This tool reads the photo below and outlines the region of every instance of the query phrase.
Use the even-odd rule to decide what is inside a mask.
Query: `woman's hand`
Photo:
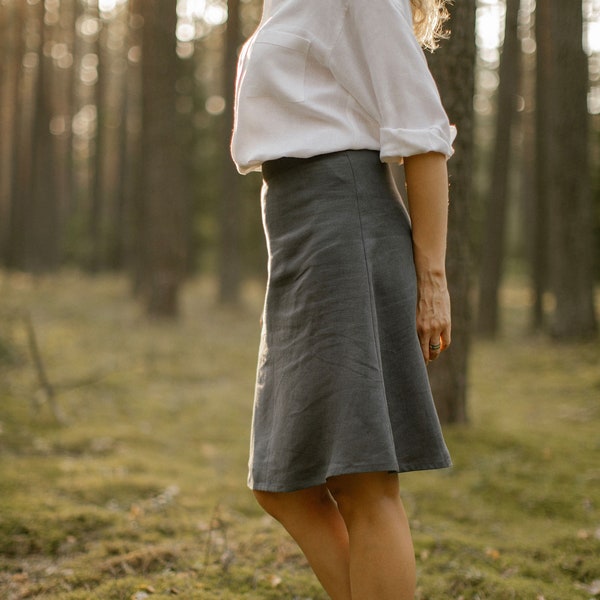
[[[417,281],[417,308],[416,321],[417,331],[425,362],[436,359],[443,350],[449,346],[451,339],[450,301],[447,286],[445,271],[445,261],[448,209],[448,179],[445,156],[437,153],[429,153],[408,157],[404,159],[409,209],[412,225],[413,250]]]
[[[416,322],[418,335],[424,359],[426,363],[436,359],[451,343],[451,319],[450,300],[445,275],[428,273],[424,276],[418,277],[417,294],[417,307]]]

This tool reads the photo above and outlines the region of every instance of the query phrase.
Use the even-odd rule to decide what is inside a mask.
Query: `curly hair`
[[[448,31],[443,27],[449,16],[446,6],[447,0],[411,0],[413,15],[414,30],[418,41],[423,47],[432,51],[437,48],[439,39],[448,37]]]

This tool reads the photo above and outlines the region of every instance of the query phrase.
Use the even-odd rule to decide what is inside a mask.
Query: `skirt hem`
[[[314,476],[309,479],[297,481],[293,483],[267,482],[259,482],[249,479],[248,486],[252,491],[279,492],[291,492],[300,490],[325,484],[330,477],[353,474],[373,472],[379,472],[402,473],[450,468],[454,465],[449,457],[441,457],[440,459],[432,461],[415,463],[401,463],[397,466],[390,468],[389,464],[383,465],[359,465],[351,467],[342,467],[329,470],[325,476]]]

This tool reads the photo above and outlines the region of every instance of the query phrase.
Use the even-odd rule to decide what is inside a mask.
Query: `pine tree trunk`
[[[176,101],[176,81],[178,70],[178,61],[176,50],[177,0],[145,0],[139,4],[144,21],[143,34],[142,83],[143,88],[142,113],[143,199],[142,244],[142,294],[148,314],[154,316],[175,317],[178,311],[178,297],[184,274],[185,262],[185,231],[186,199],[182,190],[183,171],[177,134]]]
[[[52,79],[53,73],[52,59],[46,56],[44,50],[46,43],[52,41],[50,26],[46,23],[44,3],[39,3],[38,15],[39,21],[40,41],[38,57],[38,73],[35,93],[32,159],[32,199],[31,208],[28,218],[28,254],[27,267],[32,270],[41,272],[55,270],[59,263],[60,241],[60,209],[57,191],[56,152],[57,148],[56,139],[51,133],[51,123],[54,113],[54,88]]]
[[[452,35],[430,59],[430,67],[440,89],[443,102],[451,121],[456,124],[459,132],[455,145],[456,155],[449,160],[450,186],[450,203],[447,271],[448,281],[452,302],[452,345],[439,360],[431,364],[430,377],[434,396],[440,419],[444,422],[467,422],[467,372],[470,341],[470,254],[469,213],[472,191],[473,149],[473,104],[476,51],[475,40],[476,0],[462,0],[450,5]]]
[[[17,19],[18,13],[13,2],[7,5],[0,4],[0,128],[1,133],[0,138],[0,260],[4,263],[6,259],[11,209],[13,150],[14,146],[15,122],[17,107],[17,91],[20,56],[16,57],[19,47],[18,38],[21,34],[21,26]]]
[[[241,269],[240,262],[240,238],[241,232],[240,219],[240,185],[239,176],[231,159],[229,142],[233,124],[234,85],[237,61],[237,52],[240,39],[239,0],[228,0],[228,13],[223,74],[224,78],[224,91],[226,103],[226,110],[223,116],[223,127],[221,137],[221,190],[220,223],[221,227],[219,265],[219,299],[221,303],[235,304],[239,301]]]
[[[90,251],[88,269],[93,273],[101,269],[104,265],[104,220],[106,207],[105,188],[106,136],[106,93],[108,73],[106,67],[107,53],[105,49],[108,32],[108,25],[100,20],[100,2],[96,1],[93,15],[99,22],[100,31],[97,36],[95,52],[97,57],[97,80],[94,87],[96,112],[96,130],[94,142],[93,167],[90,204],[90,211],[88,217],[88,235],[90,246]]]
[[[593,297],[593,213],[589,153],[589,117],[587,107],[588,75],[588,62],[582,46],[583,20],[581,2],[562,2],[558,0],[549,0],[552,52],[551,63],[549,153],[550,175],[551,220],[550,232],[552,253],[551,262],[551,283],[556,302],[551,332],[560,339],[587,339],[595,335],[597,328]]]
[[[60,229],[64,231],[64,222],[67,218],[73,205],[73,139],[71,126],[74,114],[76,73],[74,63],[78,0],[62,0],[60,4],[60,24],[58,34],[58,39],[65,47],[64,53],[56,62],[57,69],[55,73],[56,114],[61,120],[62,133],[57,134],[55,141],[56,174],[57,194],[59,202],[61,215]]]
[[[144,207],[142,185],[143,178],[142,151],[142,71],[140,59],[143,33],[142,0],[128,0],[128,53],[132,57],[128,61],[125,119],[126,124],[125,155],[123,190],[125,210],[125,226],[127,233],[124,243],[133,296],[140,298],[142,294],[142,285],[144,261],[142,240],[143,240]]]
[[[26,65],[22,64],[25,52],[32,49],[25,43],[25,33],[32,10],[26,3],[18,2],[16,10],[15,19],[16,45],[13,56],[14,89],[14,125],[12,151],[11,188],[8,235],[6,246],[5,263],[9,269],[25,269],[27,260],[27,230],[31,190],[32,173],[31,168],[32,135],[31,102],[28,92],[30,88],[32,66],[28,60]]]
[[[511,134],[515,113],[515,101],[518,88],[520,65],[520,46],[518,38],[518,17],[520,0],[506,0],[505,34],[499,69],[500,80],[497,95],[496,129],[490,182],[491,188],[488,192],[488,199],[485,220],[484,234],[480,252],[481,258],[479,284],[478,321],[478,334],[488,337],[493,337],[498,333],[499,323],[499,292],[502,276],[502,269],[505,251],[506,223],[508,207],[508,191],[510,176]]]
[[[538,242],[536,233],[538,226],[539,217],[537,209],[536,152],[536,121],[535,100],[536,58],[535,54],[523,53],[522,58],[523,64],[521,82],[521,94],[524,99],[524,106],[519,116],[519,126],[522,136],[522,145],[520,154],[519,175],[519,188],[518,192],[520,209],[519,213],[520,217],[519,232],[525,262],[524,266],[529,274],[529,290],[532,308],[529,315],[529,332],[536,333],[542,325],[543,311],[539,315],[539,321],[532,316],[537,312],[533,308],[536,303],[535,279],[532,269],[537,251]],[[533,11],[531,15],[533,28]],[[540,310],[542,297],[540,293]]]
[[[544,326],[544,317],[543,298],[548,286],[548,260],[550,248],[549,235],[550,192],[551,188],[550,178],[551,168],[549,155],[551,118],[550,109],[552,50],[551,12],[552,8],[548,2],[540,2],[536,4],[535,15],[536,57],[535,126],[535,181],[534,226],[531,231],[532,242],[531,265],[531,276],[533,291],[533,301],[531,318],[533,331],[540,331]]]

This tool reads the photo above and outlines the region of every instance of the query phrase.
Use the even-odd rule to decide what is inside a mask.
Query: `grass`
[[[326,599],[302,556],[276,523],[261,513],[245,486],[248,434],[262,291],[256,284],[246,287],[244,308],[234,311],[215,307],[211,281],[193,281],[185,291],[180,323],[147,322],[129,297],[125,280],[113,277],[84,278],[74,272],[47,279],[1,274],[0,284],[0,599],[104,600],[184,597],[188,599]],[[474,343],[470,376],[470,426],[445,428],[455,467],[447,471],[404,474],[401,479],[406,506],[411,517],[419,572],[418,600],[586,600],[600,596],[600,347],[596,344],[562,346],[529,334],[524,326],[526,297],[516,284],[504,291],[506,333],[500,341]],[[58,426],[39,390],[27,345],[24,311],[31,314],[49,378],[68,423]]]

